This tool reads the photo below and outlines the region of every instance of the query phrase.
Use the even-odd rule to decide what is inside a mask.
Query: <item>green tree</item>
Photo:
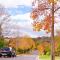
[[[5,38],[0,38],[0,48],[4,47],[5,46],[4,39]]]

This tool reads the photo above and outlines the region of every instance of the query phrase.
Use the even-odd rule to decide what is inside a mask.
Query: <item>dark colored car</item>
[[[15,50],[12,49],[11,51],[9,47],[3,47],[5,48],[1,48],[0,51],[0,57],[4,56],[5,58],[5,56],[10,57],[16,57],[16,55]]]

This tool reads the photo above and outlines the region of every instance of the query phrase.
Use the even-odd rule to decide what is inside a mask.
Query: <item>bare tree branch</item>
[[[7,22],[10,16],[11,15],[9,15],[5,16],[2,20],[1,25],[5,22]]]
[[[55,9],[54,13],[55,12],[60,9],[60,7],[59,7],[56,9]]]
[[[10,15],[6,12],[5,7],[0,4],[0,18],[3,18],[1,19],[0,20],[0,37],[4,36],[2,34],[2,29],[3,31],[2,27],[2,23],[3,24],[9,20]]]

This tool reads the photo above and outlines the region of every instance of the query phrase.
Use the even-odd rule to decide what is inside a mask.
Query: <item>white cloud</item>
[[[9,21],[9,23],[7,23],[3,26],[6,27],[4,28],[4,33],[7,32],[8,34],[7,35],[9,36],[10,35],[13,36],[13,34],[15,34],[14,36],[17,35],[17,33],[19,31],[21,32],[21,34],[19,34],[21,36],[21,35],[32,35],[32,34],[29,34],[29,31],[31,33],[34,31],[32,30],[32,24],[31,24],[34,21],[30,18],[30,13],[22,14],[20,15],[11,16],[11,20]],[[17,27],[19,27],[19,29],[17,29]],[[14,27],[16,27],[16,29]],[[7,28],[5,29],[5,28]],[[17,30],[17,31],[16,31]],[[10,31],[10,32],[9,32]],[[11,33],[11,34],[10,33]]]
[[[27,14],[24,14],[12,16],[11,17],[13,21],[12,22],[16,21],[17,25],[20,25],[21,29],[22,28],[32,29],[32,24],[30,24],[34,21],[30,18],[30,13],[25,13]],[[18,23],[17,21],[18,19]]]
[[[55,31],[58,30],[60,30],[60,21],[59,23],[55,23],[54,27]]]
[[[26,27],[26,26],[30,28],[31,27],[32,27],[31,23],[34,21],[30,18],[30,13],[25,13],[27,14],[24,14],[12,16],[11,17],[13,21],[16,21],[16,24],[18,20],[18,24],[21,26]]]
[[[32,0],[0,0],[0,4],[4,5],[6,7],[16,7],[16,5],[24,5],[31,6],[31,4]]]
[[[20,19],[25,20],[31,20],[30,16],[30,12],[25,14],[21,14],[15,15],[10,17],[13,19],[19,19],[22,20]]]
[[[11,21],[10,19],[9,24],[14,25],[12,24],[16,25],[15,24],[23,27],[27,27],[26,26],[30,28],[32,24],[30,24],[34,21],[30,18],[30,13],[25,13],[27,14],[22,14],[11,16],[10,15]],[[7,22],[6,24],[8,24]]]

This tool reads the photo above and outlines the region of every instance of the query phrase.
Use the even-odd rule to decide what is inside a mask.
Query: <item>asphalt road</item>
[[[24,55],[20,56],[14,57],[9,58],[5,57],[6,58],[2,57],[0,59],[1,60],[39,60],[38,55]]]

